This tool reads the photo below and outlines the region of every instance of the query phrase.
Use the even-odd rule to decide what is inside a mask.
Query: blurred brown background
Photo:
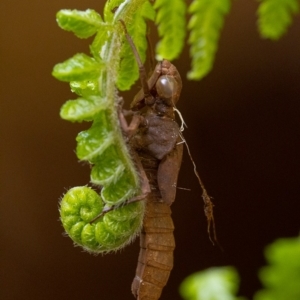
[[[185,155],[178,186],[192,189],[191,193],[180,189],[173,207],[173,216],[176,228],[175,235],[177,246],[175,253],[175,266],[168,284],[161,299],[179,299],[178,286],[185,277],[193,272],[213,266],[236,265],[242,278],[240,294],[250,297],[260,285],[255,273],[264,262],[263,247],[278,237],[298,236],[300,225],[300,178],[299,138],[300,88],[300,23],[299,15],[285,37],[276,43],[260,39],[256,29],[255,12],[258,4],[254,1],[235,1],[229,16],[227,17],[213,71],[200,82],[184,82],[184,89],[178,106],[188,126],[185,135],[208,191],[214,198],[217,230],[224,252],[213,246],[208,239],[200,190],[189,158]],[[62,236],[63,230],[58,220],[58,200],[67,188],[89,183],[89,167],[78,163],[74,152],[76,134],[90,124],[73,124],[59,119],[59,109],[66,100],[74,98],[67,85],[52,78],[50,73],[55,63],[61,62],[78,52],[88,52],[88,42],[58,28],[55,21],[55,13],[61,8],[93,8],[102,13],[104,1],[86,0],[19,1],[13,0],[2,0],[0,4],[1,24],[1,231],[0,299],[92,299],[133,299],[130,290],[138,255],[138,241],[116,254],[95,257],[73,247],[70,240]],[[184,79],[189,67],[188,53],[186,48],[180,59],[175,62]],[[136,90],[126,96],[130,101]]]

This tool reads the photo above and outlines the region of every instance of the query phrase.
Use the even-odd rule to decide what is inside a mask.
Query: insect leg
[[[174,150],[163,158],[159,165],[158,170],[157,177],[158,185],[161,195],[163,201],[169,205],[170,205],[174,202],[176,194],[176,188],[178,176],[182,160],[183,148],[183,144],[178,144]]]
[[[138,114],[134,114],[129,125],[128,124],[123,113],[124,112],[119,112],[119,119],[120,125],[125,136],[129,139],[135,134],[143,118],[143,117]]]
[[[150,187],[147,176],[145,172],[139,157],[135,151],[131,151],[131,156],[132,156],[141,178],[141,195],[134,197],[127,201],[127,203],[130,203],[134,202],[139,201],[145,198],[150,191]],[[142,115],[137,114],[133,114],[132,120],[131,121],[129,125],[128,125],[122,110],[120,108],[119,110],[119,119],[121,127],[126,136],[129,138],[134,135],[143,119]]]

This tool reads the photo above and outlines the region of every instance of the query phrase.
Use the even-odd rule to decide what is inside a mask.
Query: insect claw
[[[106,204],[103,209],[101,213],[94,218],[89,222],[91,224],[97,220],[101,217],[105,215],[107,213],[115,209],[116,207],[115,205],[111,206],[110,206]]]

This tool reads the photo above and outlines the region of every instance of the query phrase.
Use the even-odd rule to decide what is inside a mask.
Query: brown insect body
[[[146,200],[146,207],[140,241],[140,253],[135,277],[132,284],[132,291],[137,300],[158,300],[163,288],[166,284],[173,266],[173,254],[175,243],[173,234],[174,226],[171,217],[170,205],[175,201],[177,179],[181,164],[184,142],[186,145],[189,156],[194,166],[194,172],[202,189],[202,197],[204,201],[208,226],[207,230],[211,241],[215,241],[219,245],[216,234],[213,212],[213,204],[196,169],[196,166],[185,140],[181,133],[178,125],[175,121],[175,105],[179,98],[182,87],[180,75],[175,66],[166,60],[158,63],[151,77],[147,80],[145,70],[133,41],[127,31],[125,23],[121,19],[120,22],[124,29],[125,35],[132,49],[139,67],[142,88],[131,103],[132,122],[128,126],[124,116],[125,111],[119,110],[119,116],[120,124],[131,146],[132,154],[141,177],[141,188],[142,194],[131,199],[128,203],[136,201]],[[213,240],[211,237],[211,223],[213,231]],[[141,110],[146,107],[146,112],[141,113]]]
[[[174,228],[170,206],[175,198],[177,180],[182,158],[183,146],[180,142],[179,127],[174,118],[174,107],[179,98],[182,84],[178,70],[169,62],[165,60],[157,64],[153,74],[148,81],[149,90],[151,95],[144,95],[142,89],[137,95],[131,105],[132,110],[139,110],[146,106],[146,111],[140,115],[140,124],[130,140],[130,144],[138,156],[150,186],[150,191],[146,197],[146,207],[142,233],[140,239],[140,252],[135,277],[132,284],[132,292],[138,300],[158,300],[163,288],[166,284],[173,266],[173,254],[175,243],[173,234]]]
[[[132,284],[132,291],[135,297],[140,300],[155,300],[159,299],[163,288],[166,284],[173,266],[173,253],[175,246],[175,242],[173,234],[174,228],[173,222],[171,216],[171,211],[170,207],[167,203],[163,202],[157,184],[157,175],[158,161],[148,156],[140,157],[150,183],[151,190],[146,199],[146,208],[143,223],[143,228],[140,237],[140,252],[135,277]]]

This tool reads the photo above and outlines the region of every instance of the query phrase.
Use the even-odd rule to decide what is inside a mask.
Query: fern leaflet
[[[258,9],[258,27],[260,33],[263,38],[268,38],[273,40],[277,40],[286,32],[287,28],[292,22],[292,14],[298,13],[299,7],[298,0],[260,0],[261,2]]]
[[[127,29],[137,49],[142,61],[145,61],[147,47],[146,32],[147,32],[146,19],[154,19],[155,13],[154,9],[148,1],[146,1],[141,8],[142,9],[138,11],[131,17],[130,24]],[[118,71],[117,85],[118,89],[122,90],[126,90],[130,89],[131,85],[139,78],[139,72],[137,63],[129,44],[126,42],[122,44],[121,53],[120,55],[121,59],[120,67]]]
[[[185,30],[186,20],[185,22],[186,5],[184,0],[173,0],[171,4],[169,0],[157,0],[155,3],[154,8],[157,9],[157,16],[155,21],[156,25],[157,23],[159,36],[161,39],[157,46],[156,50],[157,54],[157,59],[160,60],[165,59],[172,60],[178,57],[181,52],[184,45],[185,34]]]
[[[220,31],[222,29],[224,21],[224,16],[230,11],[230,0],[194,0],[189,8],[189,11],[192,16],[187,27],[191,30],[188,43],[191,45],[190,52],[192,59],[192,69],[188,74],[188,78],[198,80],[205,76],[211,69],[213,65],[215,54],[217,50]]]

